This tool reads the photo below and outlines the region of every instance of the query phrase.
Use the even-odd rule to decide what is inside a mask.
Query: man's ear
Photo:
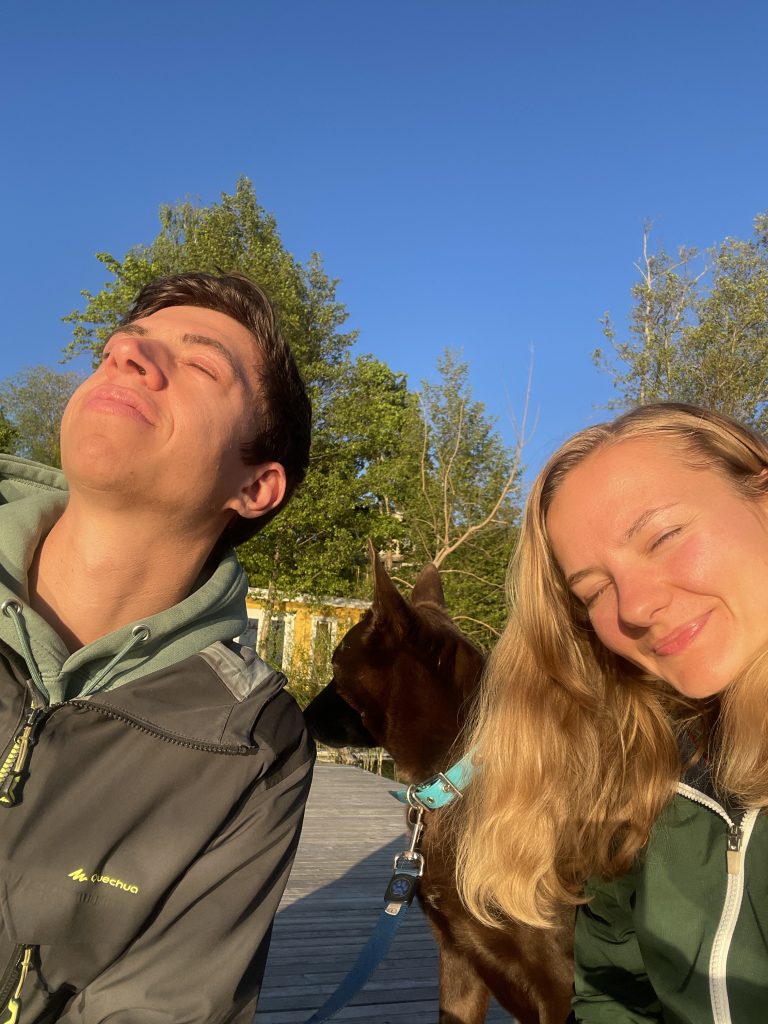
[[[287,484],[284,467],[280,463],[271,462],[248,467],[248,477],[236,496],[226,503],[225,508],[232,509],[244,518],[257,518],[269,512],[281,503],[285,495]]]

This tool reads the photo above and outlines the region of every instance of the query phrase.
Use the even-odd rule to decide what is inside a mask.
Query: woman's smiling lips
[[[93,390],[86,399],[85,403],[86,407],[96,408],[111,414],[122,415],[141,420],[154,425],[156,420],[151,409],[133,390],[115,385],[101,385]]]
[[[709,612],[675,630],[654,644],[652,648],[654,655],[661,657],[676,655],[686,650],[705,626],[712,612]]]

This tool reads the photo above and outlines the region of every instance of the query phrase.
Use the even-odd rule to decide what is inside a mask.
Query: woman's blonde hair
[[[532,486],[508,580],[510,619],[488,663],[478,703],[466,737],[479,768],[467,797],[450,822],[457,848],[459,890],[472,913],[491,924],[505,914],[535,925],[553,923],[561,906],[580,903],[584,879],[592,873],[610,877],[628,870],[664,805],[670,800],[682,768],[676,735],[681,722],[705,722],[712,705],[688,701],[605,648],[596,637],[581,605],[570,592],[548,542],[546,517],[554,496],[566,475],[597,449],[637,437],[669,442],[677,457],[693,468],[721,472],[747,501],[766,495],[768,446],[757,434],[727,416],[691,406],[664,403],[637,408],[608,423],[590,427],[566,442],[551,458]],[[753,805],[768,805],[768,718],[763,657],[725,692],[717,714],[715,780],[719,787]]]

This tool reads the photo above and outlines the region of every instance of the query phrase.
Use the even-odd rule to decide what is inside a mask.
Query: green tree
[[[82,379],[81,375],[75,371],[57,372],[45,366],[35,366],[23,370],[18,374],[0,383],[0,406],[5,410],[6,422],[10,422],[15,438],[11,437],[14,453],[49,465],[60,466],[60,447],[59,434],[61,418],[69,398]]]
[[[14,454],[15,455],[19,437],[18,431],[8,419],[0,407],[0,452]]]
[[[448,608],[464,630],[485,646],[492,644],[505,620],[504,578],[516,537],[519,512],[522,439],[514,449],[505,444],[483,404],[473,399],[468,365],[448,349],[437,363],[439,378],[435,383],[423,382],[416,406],[419,415],[409,418],[410,435],[403,458],[411,464],[401,466],[400,478],[402,489],[399,508],[406,537],[404,565],[397,574],[410,580],[428,560],[441,569]]]
[[[324,403],[323,416],[316,419],[310,469],[307,480],[291,505],[288,515],[278,517],[263,536],[275,538],[271,544],[256,542],[240,547],[239,554],[251,577],[265,587],[272,582],[278,593],[301,592],[317,595],[363,596],[367,586],[366,538],[371,537],[378,543],[385,543],[397,527],[377,513],[387,500],[385,493],[389,480],[390,459],[394,458],[409,400],[405,378],[371,356],[346,357],[336,369],[334,398]]]
[[[764,431],[768,429],[768,213],[756,217],[753,237],[745,241],[729,238],[700,256],[695,250],[682,248],[674,259],[663,250],[649,252],[649,227],[645,229],[642,261],[638,265],[640,279],[632,288],[633,303],[627,340],[619,341],[609,316],[603,319],[603,331],[611,347],[608,353],[598,348],[594,353],[595,362],[611,375],[617,395],[612,406],[628,407],[656,400],[676,400],[700,404],[726,412]]]

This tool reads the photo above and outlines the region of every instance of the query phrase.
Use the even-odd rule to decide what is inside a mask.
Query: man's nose
[[[670,599],[669,589],[662,579],[647,570],[638,569],[630,573],[626,573],[615,580],[618,600],[618,611],[621,622],[628,626],[639,627],[646,627],[653,624],[658,614],[666,608]]]
[[[132,335],[119,335],[110,339],[108,355],[105,361],[105,367],[109,376],[132,375],[141,378],[142,384],[151,390],[158,390],[164,386],[166,376],[163,367],[162,353],[156,342]]]

